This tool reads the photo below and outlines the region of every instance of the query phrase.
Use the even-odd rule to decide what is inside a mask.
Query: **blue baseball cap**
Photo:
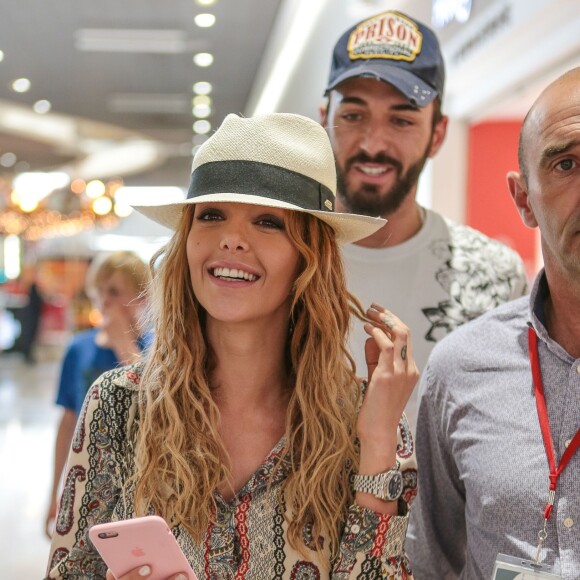
[[[442,98],[444,89],[445,69],[439,43],[433,31],[423,24],[400,12],[394,11],[386,11],[360,22],[349,29],[341,36],[334,48],[329,80],[325,94],[334,89],[345,80],[355,77],[369,77],[384,81],[398,89],[414,106],[425,107],[437,97]]]

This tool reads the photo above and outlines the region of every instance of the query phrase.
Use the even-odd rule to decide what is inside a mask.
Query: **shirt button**
[[[564,519],[563,523],[565,527],[570,528],[574,525],[574,522],[572,518],[568,517]]]
[[[567,449],[571,443],[571,439],[567,439],[569,440],[566,440],[564,444]]]
[[[580,374],[580,366],[579,364],[576,368],[578,374]]]

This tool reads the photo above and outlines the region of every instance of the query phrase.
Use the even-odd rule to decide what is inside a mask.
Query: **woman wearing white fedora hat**
[[[383,225],[383,219],[333,213],[336,179],[333,152],[323,127],[299,115],[274,114],[245,119],[231,114],[196,154],[187,200],[138,206],[138,211],[176,231],[169,243],[152,261],[155,270],[151,294],[155,338],[144,362],[103,374],[88,393],[71,450],[49,566],[49,578],[114,578],[86,537],[91,525],[154,513],[165,518],[199,578],[411,578],[404,548],[409,503],[417,491],[413,446],[403,410],[418,377],[407,326],[378,304],[366,310],[368,384],[356,378],[345,344],[351,315],[361,310],[346,290],[338,243],[365,238]],[[122,579],[154,577],[154,562],[131,571]]]

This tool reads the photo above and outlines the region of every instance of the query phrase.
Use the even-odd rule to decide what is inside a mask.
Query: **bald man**
[[[416,580],[515,578],[518,573],[534,570],[545,575],[532,578],[550,578],[548,571],[565,580],[580,579],[580,422],[580,68],[569,71],[545,89],[524,120],[520,137],[519,158],[520,172],[509,172],[507,179],[510,192],[524,225],[540,230],[544,267],[536,279],[530,296],[505,304],[460,328],[440,342],[433,351],[420,383],[419,429],[416,440],[419,471],[419,497],[412,510],[410,535],[407,545]]]

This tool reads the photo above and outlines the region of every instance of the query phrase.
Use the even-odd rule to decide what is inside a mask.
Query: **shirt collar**
[[[565,361],[570,362],[574,360],[561,346],[550,337],[548,333],[544,308],[545,300],[549,296],[550,292],[544,268],[538,274],[534,282],[530,295],[529,304],[528,323],[535,331],[539,339],[545,343],[549,350]]]
[[[544,304],[546,297],[550,294],[544,269],[542,269],[535,278],[531,291],[529,299],[529,304],[528,325],[535,329],[537,335],[545,340],[548,338],[546,326],[546,322],[544,308]]]

